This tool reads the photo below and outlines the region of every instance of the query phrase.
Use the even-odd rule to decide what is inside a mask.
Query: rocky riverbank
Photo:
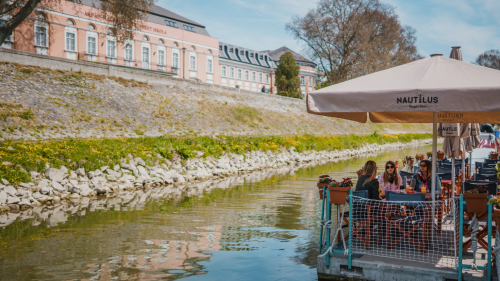
[[[414,141],[408,143],[371,144],[358,149],[351,149],[339,151],[309,151],[302,153],[295,152],[293,148],[276,153],[257,151],[253,151],[244,155],[233,154],[211,159],[196,158],[189,160],[183,164],[162,164],[158,166],[147,166],[144,160],[138,157],[130,156],[112,167],[106,166],[94,171],[86,171],[82,168],[70,170],[63,166],[58,168],[48,167],[44,174],[31,172],[32,181],[13,186],[3,179],[0,185],[0,214],[0,226],[6,226],[18,217],[18,213],[34,214],[46,208],[56,209],[61,205],[88,207],[91,200],[98,199],[102,202],[128,203],[133,201],[144,202],[151,197],[165,197],[171,194],[179,194],[188,190],[187,186],[194,186],[194,189],[203,191],[217,186],[231,179],[235,179],[246,174],[265,171],[270,172],[285,168],[296,169],[304,165],[314,165],[325,162],[391,149],[429,144],[431,140]]]

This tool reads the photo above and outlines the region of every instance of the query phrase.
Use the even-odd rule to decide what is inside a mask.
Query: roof
[[[197,34],[201,34],[203,35],[210,36],[208,32],[206,31],[205,26],[196,22],[179,15],[171,11],[159,6],[154,5],[148,15],[147,21],[158,24],[166,26],[165,19],[168,19],[174,22],[177,22],[178,28],[184,30],[183,23],[193,27]],[[96,0],[82,0],[82,4],[87,6],[91,6],[96,8],[100,8],[100,2]]]
[[[268,53],[260,51],[257,51],[242,47],[222,42],[219,42],[220,51],[219,52],[219,57],[225,59],[251,64],[257,66],[269,68],[276,68],[276,65],[273,61]]]
[[[299,54],[285,46],[275,50],[270,50],[264,51],[262,52],[267,52],[272,58],[275,61],[279,61],[281,56],[282,55],[286,52],[291,52],[296,61],[307,62],[316,65],[315,63]]]

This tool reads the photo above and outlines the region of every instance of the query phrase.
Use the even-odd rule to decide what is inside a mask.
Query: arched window
[[[43,14],[39,13],[35,16],[39,19],[44,20],[45,20],[45,16]]]
[[[89,24],[88,27],[88,29],[93,30],[95,30],[95,26],[91,24]]]
[[[196,51],[195,50],[194,46],[191,46],[190,50]]]
[[[210,50],[207,51],[208,54],[212,54],[212,51]]]
[[[148,37],[147,36],[143,36],[142,40],[143,38],[143,41],[149,41]]]
[[[107,32],[108,35],[112,35],[113,33],[111,29],[108,29]]]
[[[160,44],[164,44],[164,41],[161,39],[159,39],[158,43]]]
[[[178,45],[175,41],[173,44],[174,47],[178,47]]]
[[[70,25],[74,25],[74,22],[70,19],[69,18],[66,22],[66,24]]]

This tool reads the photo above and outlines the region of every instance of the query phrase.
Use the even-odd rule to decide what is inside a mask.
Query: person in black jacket
[[[364,190],[368,190],[368,198],[375,200],[381,200],[379,193],[379,183],[377,179],[377,166],[375,161],[370,160],[365,163],[364,168],[364,174],[360,175],[357,182],[355,190],[358,191]]]

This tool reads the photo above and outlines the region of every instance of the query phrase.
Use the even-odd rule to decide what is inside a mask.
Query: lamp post
[[[184,47],[182,48],[183,54],[183,62],[182,66],[183,74],[183,79],[185,79],[185,52],[186,48]]]

